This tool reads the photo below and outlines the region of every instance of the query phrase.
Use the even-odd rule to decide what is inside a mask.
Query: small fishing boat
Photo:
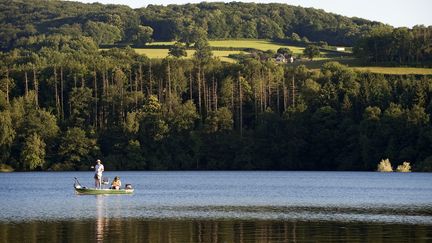
[[[134,190],[130,184],[126,184],[125,188],[117,189],[107,189],[101,188],[103,189],[93,188],[88,188],[84,186],[81,186],[81,185],[76,177],[75,179],[74,188],[76,193],[78,194],[91,195],[95,195],[114,194],[131,194],[135,191]]]
[[[75,191],[79,194],[95,195],[104,194],[132,194],[134,191],[134,189],[102,189],[90,188],[82,187],[84,188],[79,188],[75,187]]]

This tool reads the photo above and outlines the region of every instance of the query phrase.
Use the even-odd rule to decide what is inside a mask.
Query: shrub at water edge
[[[11,172],[15,170],[10,166],[5,164],[4,164],[0,164],[0,172]]]
[[[388,158],[386,159],[381,160],[379,164],[378,165],[377,171],[382,172],[392,172],[393,170],[390,162]]]
[[[403,164],[398,166],[396,170],[398,172],[411,172],[411,168],[410,163],[405,161],[404,163],[403,161]]]

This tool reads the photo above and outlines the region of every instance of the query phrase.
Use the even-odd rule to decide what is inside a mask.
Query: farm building
[[[275,58],[276,62],[281,63],[285,63],[287,62],[287,58],[282,54],[280,54]]]

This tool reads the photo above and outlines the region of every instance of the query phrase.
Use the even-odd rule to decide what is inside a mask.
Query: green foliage
[[[56,34],[65,35],[75,36],[79,36],[83,35],[82,28],[80,24],[76,23],[74,24],[65,24],[57,28],[53,28],[52,31],[52,33]]]
[[[93,38],[93,39],[98,45],[105,44],[113,44],[121,40],[121,33],[120,29],[115,26],[106,23],[100,22],[89,21],[83,26],[83,30],[85,34]]]
[[[150,22],[155,31],[155,38],[168,39],[170,36],[165,29],[169,28],[171,35],[180,32],[181,35],[191,31],[190,26],[203,26],[208,34],[209,38],[279,38],[293,34],[293,30],[301,35],[305,35],[314,40],[324,40],[332,43],[336,40],[340,42],[348,42],[367,30],[372,26],[379,24],[366,21],[358,21],[344,17],[331,15],[326,13],[321,10],[316,10],[308,9],[306,12],[303,8],[280,4],[258,5],[243,3],[229,3],[225,4],[215,3],[207,3],[203,4],[181,6],[154,7],[142,9],[144,20]],[[341,26],[337,31],[332,26]],[[185,27],[184,21],[188,23],[187,27]],[[177,15],[183,18],[172,17]],[[199,15],[193,14],[197,12],[201,13]]]
[[[209,133],[218,132],[227,132],[232,130],[233,129],[233,125],[234,123],[231,111],[226,107],[222,107],[216,111],[210,113],[205,122],[205,131]]]
[[[198,40],[205,39],[207,38],[207,34],[205,29],[191,25],[189,26],[183,30],[180,36],[180,41],[186,43],[186,46],[190,46],[192,44],[197,42]]]
[[[126,118],[126,120],[124,126],[125,131],[129,133],[130,134],[137,134],[139,130],[139,123],[142,116],[142,113],[138,111],[134,111],[132,112],[128,112]]]
[[[90,163],[90,159],[89,157],[92,151],[96,149],[96,142],[94,139],[88,138],[84,130],[77,127],[73,127],[68,129],[64,135],[61,140],[59,149],[58,154],[63,158],[62,161],[77,166],[83,164],[83,162]]]
[[[140,142],[136,140],[129,140],[125,150],[126,156],[125,165],[121,168],[118,169],[125,169],[138,170],[146,167],[145,159],[142,155],[142,151],[141,149]]]
[[[29,50],[36,52],[55,51],[62,52],[63,54],[70,53],[77,54],[77,52],[86,53],[93,53],[98,51],[98,47],[94,40],[91,37],[81,36],[74,37],[65,35],[43,35],[31,36],[24,38],[19,39],[14,45],[14,48],[18,48],[23,49],[20,51]],[[31,59],[39,59],[39,65],[43,60],[40,56],[34,55],[37,53],[32,53]],[[31,60],[26,60],[24,61],[28,62]],[[20,54],[22,55],[26,53]]]
[[[239,64],[224,64],[210,58],[206,64],[183,59],[148,60],[137,55],[129,48],[83,54],[78,60],[64,60],[37,67],[36,78],[50,81],[42,84],[38,94],[35,89],[21,95],[19,87],[14,87],[11,93],[11,104],[6,106],[4,114],[10,113],[10,121],[7,115],[2,116],[3,135],[13,131],[16,136],[5,136],[8,145],[2,147],[4,161],[19,169],[30,169],[19,163],[24,156],[21,152],[23,147],[28,147],[28,137],[37,134],[45,143],[47,165],[54,170],[84,169],[87,161],[97,155],[105,157],[110,169],[333,169],[374,170],[378,159],[387,156],[401,161],[411,159],[415,168],[431,154],[432,131],[429,122],[432,89],[429,84],[430,78],[393,76],[389,77],[367,73],[354,72],[347,67],[333,62],[324,64],[321,69],[312,72],[305,67],[285,68],[270,61],[246,59]],[[30,69],[26,68],[9,73],[14,80],[24,79],[27,71],[28,81],[33,82],[33,70],[30,64]],[[60,80],[63,79],[63,103],[60,96]],[[47,110],[58,110],[57,117]],[[198,113],[200,88],[201,113]],[[57,100],[55,94],[55,81],[57,81]],[[26,156],[27,161],[36,161],[29,158],[30,152]],[[295,84],[295,97],[291,91]],[[60,133],[59,125],[66,131]],[[201,82],[198,87],[198,76]]]
[[[285,55],[286,56],[291,56],[293,55],[293,51],[288,48],[286,48],[282,47],[278,49],[277,52],[279,54]]]
[[[309,104],[313,104],[313,103],[316,99],[317,95],[319,94],[321,89],[321,85],[317,82],[311,79],[306,79],[302,88],[301,92],[303,97],[306,101]]]
[[[0,157],[0,161],[1,163],[6,162],[10,155],[12,144],[15,138],[16,134],[15,130],[14,130],[12,122],[11,115],[9,111],[3,111],[1,112],[0,113],[0,153],[1,153]]]
[[[300,42],[301,40],[301,38],[297,33],[293,32],[290,37],[290,39],[296,42]]]
[[[7,102],[7,98],[5,93],[1,91],[0,92],[0,111],[7,109],[9,107],[9,103]]]
[[[416,63],[418,64],[424,62],[430,63],[432,56],[432,51],[430,47],[432,37],[432,28],[423,26],[415,26],[411,29],[404,28],[397,28],[393,29],[387,26],[385,27],[381,26],[373,28],[367,35],[359,39],[354,49],[354,53],[359,57],[368,61],[372,61],[377,63],[382,62],[395,63],[399,64]]]
[[[273,57],[280,45],[271,44],[268,40],[254,41],[273,49],[252,57],[244,55],[239,63],[224,63],[213,57],[206,37],[218,38],[263,37],[274,38],[289,36],[299,40],[351,43],[378,23],[329,15],[320,10],[308,10],[281,4],[212,3],[160,6],[151,5],[137,10],[114,5],[109,7],[99,4],[83,5],[71,2],[39,1],[35,5],[22,0],[18,8],[12,8],[19,3],[13,1],[8,4],[0,3],[0,15],[10,11],[0,26],[1,49],[7,52],[1,54],[0,87],[0,137],[1,162],[20,170],[50,167],[55,170],[88,169],[86,162],[97,156],[103,158],[107,169],[242,169],[307,170],[375,170],[377,161],[384,157],[399,161],[411,161],[415,170],[430,170],[429,162],[432,152],[432,126],[429,121],[432,110],[432,87],[430,77],[385,75],[356,71],[335,62],[325,63],[320,69],[310,70],[304,66],[280,65],[264,57]],[[402,62],[418,54],[419,62],[426,62],[428,53],[423,44],[428,42],[428,32],[421,28],[395,30],[386,27],[371,32],[378,44],[400,45],[388,55],[393,57],[403,55]],[[177,58],[151,59],[137,53],[130,47],[99,50],[97,45],[111,43],[143,45],[152,40],[181,40],[188,45],[195,43],[194,59]],[[425,34],[424,43],[411,42],[415,47],[406,55],[406,46],[397,44],[419,39],[422,30]],[[290,50],[280,49],[279,53],[288,54]],[[297,54],[301,50],[289,47]]]
[[[170,47],[169,51],[169,55],[176,57],[186,57],[187,55],[186,49],[184,45],[183,46],[180,42],[176,42],[172,47]]]
[[[372,107],[370,106],[365,109],[363,116],[365,120],[374,121],[379,121],[381,116],[381,109],[378,107]]]
[[[193,128],[196,120],[200,117],[199,116],[197,112],[195,104],[190,100],[189,100],[182,104],[181,105],[178,101],[173,105],[172,103],[172,111],[170,112],[166,115],[168,122],[169,126],[173,131],[180,132],[185,130],[189,130]]]
[[[69,102],[71,108],[70,112],[71,116],[71,120],[72,126],[84,127],[90,124],[90,113],[93,102],[92,91],[91,89],[85,87],[83,88],[73,88],[70,94]]]
[[[9,147],[12,143],[14,139],[16,134],[14,129],[13,128],[11,115],[9,111],[3,111],[1,112],[0,113],[0,147]]]
[[[284,34],[281,27],[278,24],[272,20],[268,18],[260,18],[258,21],[257,25],[257,29],[259,36],[259,38],[268,39],[275,39],[279,38],[280,39],[284,37]]]
[[[45,159],[46,151],[45,152],[46,145],[42,138],[42,137],[35,133],[32,134],[26,138],[22,149],[20,158],[23,166],[24,170],[33,170],[39,167],[43,167],[45,163]]]
[[[152,27],[139,25],[135,28],[131,30],[129,34],[130,34],[129,41],[137,47],[141,47],[146,45],[145,44],[149,43],[152,41],[153,29],[151,28]]]
[[[47,141],[52,139],[56,137],[58,133],[59,129],[56,118],[49,112],[42,110],[33,110],[26,114],[23,124],[19,129],[23,129],[26,130],[22,133],[26,134],[26,137],[30,135],[35,133],[43,139]]]
[[[166,122],[163,118],[162,109],[161,105],[155,96],[150,96],[147,100],[145,105],[143,107],[143,114],[140,120],[138,133],[141,143],[145,144],[154,141],[160,141],[168,134],[169,130],[168,124]]]
[[[395,63],[416,63],[429,62],[431,55],[428,41],[431,34],[430,27],[416,26],[412,29],[402,28],[395,28],[375,22],[353,18],[349,18],[327,13],[321,10],[307,9],[281,4],[256,5],[245,3],[230,3],[221,5],[217,3],[181,5],[161,7],[150,6],[134,10],[125,6],[115,5],[97,5],[92,6],[68,2],[61,5],[54,1],[39,1],[22,3],[14,2],[0,5],[3,10],[0,14],[16,17],[6,19],[0,26],[3,50],[10,50],[14,48],[23,47],[37,39],[49,39],[53,36],[63,36],[84,42],[84,38],[90,39],[98,44],[120,43],[124,45],[143,46],[153,40],[180,40],[189,45],[200,39],[207,38],[223,39],[230,38],[271,38],[276,39],[285,38],[290,41],[307,43],[309,41],[321,44],[328,43],[336,45],[347,45],[351,46],[358,42],[356,49],[360,56]],[[139,25],[144,22],[147,26]]]
[[[69,162],[66,162],[62,163],[56,163],[51,166],[50,169],[54,171],[71,171],[76,169],[74,164],[73,164]]]
[[[196,41],[194,46],[195,50],[194,57],[201,63],[205,63],[209,62],[213,55],[211,49],[211,48],[207,40],[205,39],[200,39]]]
[[[414,105],[413,108],[408,111],[407,112],[407,121],[415,125],[419,125],[420,126],[425,125],[429,123],[430,117],[428,113],[427,115],[424,108],[417,105]]]
[[[309,45],[304,49],[303,54],[309,58],[309,59],[313,60],[313,58],[319,56],[320,54],[319,47],[315,45]]]
[[[232,107],[232,100],[234,95],[233,91],[234,92],[233,88],[234,82],[233,77],[229,76],[222,80],[221,85],[220,92],[219,97],[220,95],[220,101],[223,106],[233,109],[235,107]]]

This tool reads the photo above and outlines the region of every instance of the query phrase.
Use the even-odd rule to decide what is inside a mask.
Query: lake
[[[353,241],[358,242],[404,242],[409,241],[432,242],[432,174],[424,173],[331,172],[229,172],[225,171],[203,172],[107,172],[103,174],[112,180],[118,174],[124,184],[131,183],[135,189],[134,195],[109,195],[105,196],[77,195],[73,189],[73,178],[77,177],[83,186],[93,186],[93,172],[50,172],[0,173],[0,242],[93,242],[100,241],[149,242],[315,242]]]

